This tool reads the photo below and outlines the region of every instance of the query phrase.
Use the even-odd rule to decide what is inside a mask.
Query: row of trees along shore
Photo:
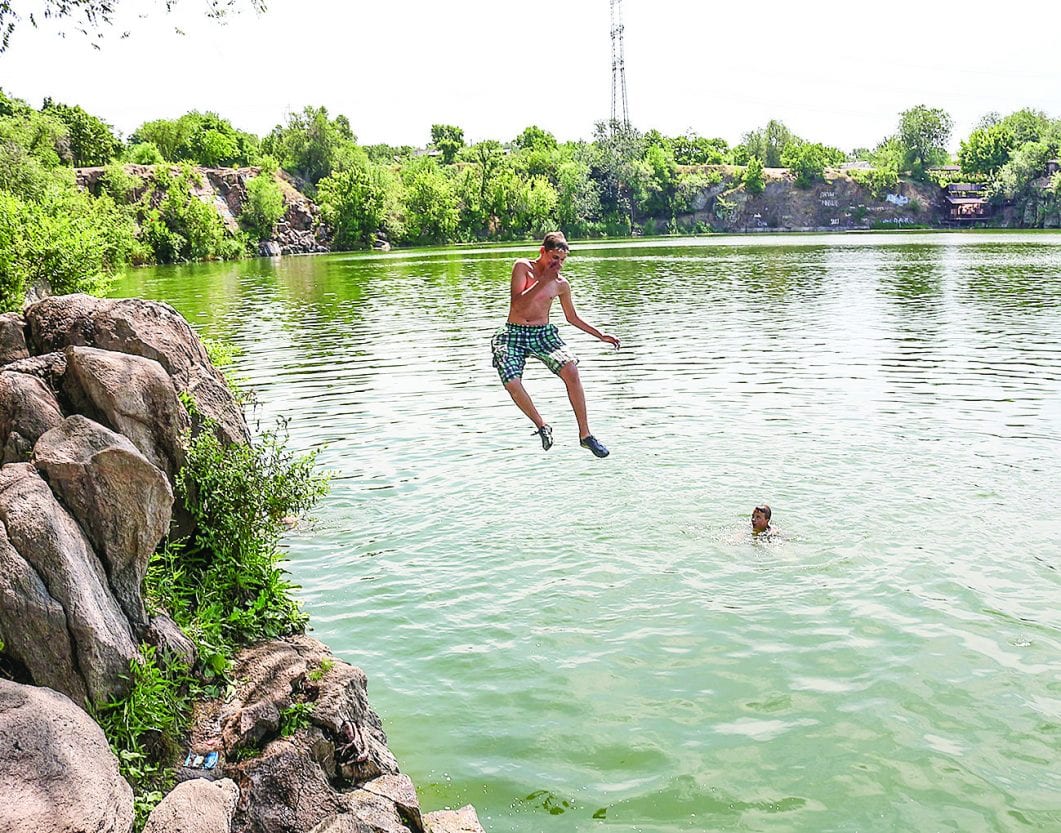
[[[106,122],[78,106],[46,100],[39,110],[0,91],[0,301],[6,309],[20,305],[25,289],[43,280],[55,291],[90,289],[124,264],[231,258],[256,251],[258,239],[268,239],[284,208],[275,173],[282,169],[318,204],[335,231],[335,249],[369,246],[379,235],[394,244],[418,245],[533,238],[557,226],[577,238],[711,230],[691,221],[694,199],[718,183],[760,194],[772,168],[789,168],[798,186],[807,187],[844,162],[864,163],[844,173],[879,194],[895,187],[902,175],[924,180],[942,174],[931,169],[947,163],[953,121],[945,111],[918,105],[900,114],[896,130],[873,147],[848,152],[799,137],[778,120],[744,135],[739,144],[690,134],[671,137],[601,122],[591,140],[562,142],[535,125],[511,140],[468,143],[460,126],[435,124],[427,147],[359,145],[348,118],[309,105],[262,137],[239,130],[219,114],[191,112],[177,118],[145,121],[124,142]],[[989,113],[960,145],[957,170],[941,175],[987,183],[995,200],[1018,199],[1061,148],[1061,121],[1027,108],[1004,117]],[[195,167],[261,167],[249,186],[241,236],[228,233],[214,210],[189,194]],[[98,197],[75,188],[73,167],[107,166]],[[150,186],[126,171],[129,164],[155,165]]]

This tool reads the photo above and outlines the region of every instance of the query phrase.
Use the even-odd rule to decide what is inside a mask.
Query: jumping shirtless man
[[[536,357],[564,381],[578,425],[581,445],[598,457],[608,457],[609,450],[593,436],[589,428],[584,394],[577,367],[578,359],[561,339],[555,326],[548,322],[553,299],[559,298],[566,320],[572,325],[618,349],[620,345],[619,339],[601,332],[581,319],[575,311],[569,282],[559,274],[568,255],[569,246],[562,232],[550,232],[545,237],[536,260],[520,259],[515,262],[512,272],[510,310],[506,324],[495,333],[492,340],[493,366],[497,369],[503,384],[517,406],[535,425],[544,450],[549,450],[553,444],[551,427],[545,423],[522,384],[522,377],[527,356]]]

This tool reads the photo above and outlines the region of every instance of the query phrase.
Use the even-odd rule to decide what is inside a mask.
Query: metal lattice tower
[[[612,72],[612,86],[611,119],[613,125],[620,124],[627,128],[630,126],[626,86],[622,15],[622,0],[610,0],[611,14]],[[621,98],[621,119],[619,109],[619,102]]]

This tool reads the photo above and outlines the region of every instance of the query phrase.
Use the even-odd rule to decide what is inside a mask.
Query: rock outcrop
[[[100,727],[68,698],[50,689],[19,684],[0,678],[0,784],[3,798],[0,802],[0,829],[8,833],[129,833],[133,824],[133,793],[127,782],[119,775],[117,762]]]
[[[423,833],[427,830],[412,782],[402,773],[388,748],[381,721],[368,703],[366,677],[360,669],[333,658],[324,645],[306,635],[262,643],[240,653],[232,673],[239,683],[229,700],[204,703],[197,713],[193,733],[193,752],[219,751],[222,773],[240,785],[242,798],[233,827],[234,833],[277,833],[294,830],[369,830],[375,833]],[[280,730],[287,723],[286,737]],[[302,720],[291,721],[296,713]]]
[[[240,796],[239,787],[229,779],[213,782],[198,778],[180,783],[157,805],[148,818],[143,833],[231,833],[232,821]]]
[[[0,679],[0,792],[0,830],[127,833],[132,825],[132,795],[99,728],[82,709],[126,694],[130,665],[141,660],[137,645],[144,641],[193,669],[197,659],[195,644],[164,614],[148,616],[142,590],[149,559],[164,536],[178,528],[174,483],[183,462],[189,429],[213,429],[224,443],[250,441],[245,419],[188,323],[165,304],[74,295],[42,299],[19,316],[0,316],[0,399]],[[422,816],[414,787],[389,750],[380,719],[369,705],[364,672],[334,658],[313,638],[298,636],[255,645],[240,652],[230,677],[238,683],[230,698],[200,704],[189,740],[193,759],[177,771],[183,782],[155,808],[144,829],[150,833],[341,833],[464,833],[481,830],[471,807],[452,814]],[[196,769],[210,751],[218,753],[216,767]]]
[[[121,695],[128,689],[129,664],[138,660],[137,642],[148,641],[170,656],[194,663],[195,647],[166,616],[148,618],[143,599],[143,581],[150,556],[172,525],[175,485],[191,420],[181,400],[182,394],[227,442],[247,441],[250,435],[241,412],[190,326],[169,306],[138,300],[111,300],[75,295],[48,298],[28,308],[24,316],[0,316],[0,353],[11,361],[0,367],[0,446],[4,451],[0,476],[0,632],[5,656],[19,668],[20,679],[54,688],[85,707]],[[190,520],[183,518],[183,531],[190,531]]]
[[[297,182],[284,171],[274,175],[283,197],[284,213],[275,226],[272,240],[261,242],[275,244],[268,247],[269,254],[301,254],[329,252],[333,231],[322,219],[320,208],[300,191]],[[248,201],[247,183],[263,173],[259,167],[228,168],[194,167],[199,179],[190,190],[194,196],[215,209],[228,230],[234,233],[239,230],[239,219]],[[151,182],[156,165],[125,165],[126,173],[139,178],[143,184],[131,192],[129,200],[138,200],[152,187]],[[78,185],[96,195],[100,193],[102,179],[106,169],[102,167],[77,168],[75,172]],[[2,350],[2,332],[0,332],[0,350]],[[178,168],[171,166],[171,170],[176,173]]]

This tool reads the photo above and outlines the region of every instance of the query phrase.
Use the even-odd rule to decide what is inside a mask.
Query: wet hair
[[[755,510],[760,511],[763,513],[767,521],[769,522],[771,518],[771,510],[770,506],[764,503],[755,507]]]
[[[549,251],[560,249],[564,251],[570,251],[569,245],[563,233],[559,231],[554,231],[546,234],[543,241],[543,248]]]

